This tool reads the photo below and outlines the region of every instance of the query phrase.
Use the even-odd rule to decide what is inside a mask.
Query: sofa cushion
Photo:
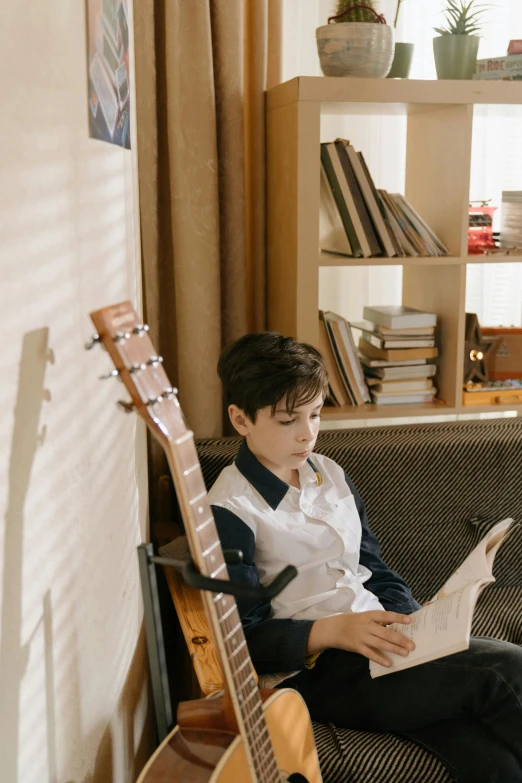
[[[440,761],[430,752],[407,739],[390,734],[384,734],[346,729],[339,729],[333,725],[313,722],[314,736],[324,783],[436,783],[452,783],[453,778]]]

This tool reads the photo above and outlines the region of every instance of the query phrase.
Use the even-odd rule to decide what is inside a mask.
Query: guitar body
[[[249,768],[242,738],[230,732],[219,730],[191,728],[181,728],[177,726],[158,748],[142,772],[137,783],[229,783],[247,783],[253,779]],[[321,776],[308,711],[302,698],[294,689],[281,689],[273,692],[263,704],[264,713],[278,766],[281,772],[281,779],[293,783],[321,783]]]

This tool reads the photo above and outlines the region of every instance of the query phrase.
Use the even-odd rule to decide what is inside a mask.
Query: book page
[[[391,629],[399,631],[415,643],[415,650],[405,657],[387,652],[383,652],[392,662],[390,669],[370,660],[370,676],[374,678],[436,659],[468,648],[474,607],[480,590],[494,578],[490,577],[463,587],[433,603],[427,605],[411,615],[412,621],[410,625],[398,624],[389,625]]]
[[[491,529],[431,600],[431,602],[439,600],[466,585],[486,577],[491,577],[494,558],[500,546],[506,538],[507,532],[513,521],[510,517],[498,523]]]

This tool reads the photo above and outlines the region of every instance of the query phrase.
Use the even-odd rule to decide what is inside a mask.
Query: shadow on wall
[[[21,641],[22,617],[22,589],[24,510],[33,462],[37,449],[45,440],[45,427],[38,431],[42,401],[50,399],[50,393],[44,389],[44,378],[47,361],[54,363],[54,356],[48,348],[49,329],[45,327],[29,332],[24,336],[14,417],[14,424],[9,466],[7,509],[5,519],[5,537],[2,594],[3,598],[0,631],[0,692],[2,696],[0,712],[0,734],[3,746],[6,750],[2,766],[2,779],[8,783],[16,782],[19,752],[20,708],[20,693],[22,680],[26,669],[32,636],[24,645]],[[52,770],[55,760],[49,758],[49,769]],[[52,736],[48,742],[48,748],[55,742]],[[48,621],[44,620],[44,628],[49,628]]]
[[[154,749],[153,718],[151,711],[152,702],[148,698],[148,688],[144,687],[143,672],[147,670],[147,652],[144,626],[143,624],[136,646],[112,721],[106,727],[99,743],[93,770],[83,779],[82,783],[134,783]],[[136,736],[137,727],[134,718],[139,709],[139,704],[144,698],[148,699],[148,710],[140,736]],[[126,762],[126,770],[116,767],[123,756]],[[76,783],[71,780],[66,783]]]
[[[58,783],[57,715],[55,705],[56,678],[53,661],[54,642],[52,588],[44,593],[41,617],[26,642],[22,644],[22,614],[24,518],[27,495],[36,453],[45,440],[45,426],[39,430],[42,402],[50,400],[50,393],[43,387],[47,362],[54,363],[54,354],[49,349],[49,329],[45,327],[28,333],[24,336],[21,357],[9,465],[2,586],[2,611],[0,621],[0,695],[1,778],[3,783],[19,782],[21,708],[21,691],[32,641],[43,626],[45,679],[47,766],[49,783]],[[81,783],[127,783],[135,780],[153,749],[152,716],[147,714],[142,722],[136,720],[136,716],[143,713],[143,703],[149,703],[147,685],[142,674],[148,669],[144,629],[141,629],[125,681],[111,719],[101,733],[99,728],[92,740],[96,743],[97,751],[92,770]],[[84,748],[90,748],[89,736],[80,741]],[[68,783],[80,783],[79,779]]]

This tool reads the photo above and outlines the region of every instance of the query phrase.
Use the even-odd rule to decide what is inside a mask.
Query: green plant
[[[346,18],[340,18],[335,21],[344,22],[377,22],[377,15],[374,8],[373,0],[337,0],[336,16],[340,17],[346,14]]]
[[[449,35],[477,35],[480,31],[480,18],[487,8],[486,4],[476,5],[476,0],[470,0],[466,3],[465,0],[447,0],[447,8],[443,11],[446,15],[446,28],[434,28],[435,32],[442,36]]]

